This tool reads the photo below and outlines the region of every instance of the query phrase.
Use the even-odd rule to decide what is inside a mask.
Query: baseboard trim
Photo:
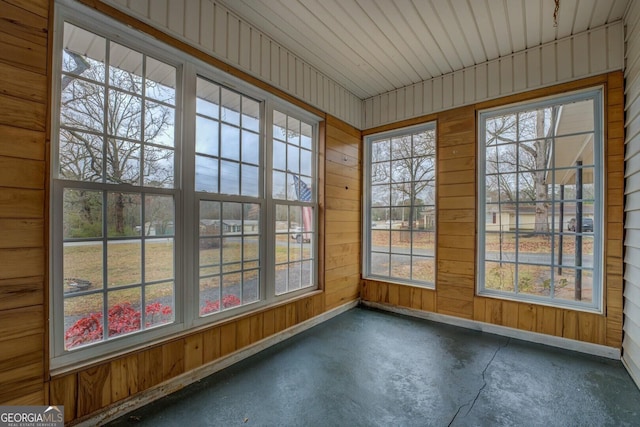
[[[192,370],[106,407],[98,413],[72,421],[71,425],[86,427],[91,427],[109,422],[145,405],[174,392],[260,352],[349,310],[359,305],[360,300],[354,300],[293,326],[215,361]]]
[[[620,360],[621,356],[621,350],[617,348],[549,335],[502,326],[440,314],[386,304],[367,301],[360,301],[363,306],[369,307],[381,310],[451,325],[522,340],[578,352],[599,356],[611,359]]]

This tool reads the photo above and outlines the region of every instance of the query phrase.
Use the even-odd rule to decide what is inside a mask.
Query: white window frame
[[[372,255],[372,220],[371,216],[372,206],[372,142],[380,140],[414,134],[429,130],[435,132],[435,150],[433,159],[434,165],[434,189],[436,189],[438,177],[437,162],[438,156],[437,121],[431,121],[426,123],[374,134],[365,137],[364,146],[364,155],[365,163],[364,167],[363,228],[362,232],[363,240],[362,246],[363,278],[408,285],[417,286],[429,289],[435,289],[437,270],[437,208],[437,198],[434,194],[434,226],[433,230],[434,238],[434,253],[432,257],[434,266],[434,282],[405,279],[390,276],[372,274]],[[390,248],[390,256],[394,253]],[[409,208],[413,210],[413,203]],[[413,252],[409,253],[413,258]]]
[[[139,350],[170,336],[186,332],[191,329],[262,308],[318,290],[318,249],[317,245],[318,209],[318,129],[321,118],[223,71],[95,11],[70,0],[58,0],[55,5],[51,123],[52,129],[51,159],[50,230],[51,245],[50,256],[50,366],[53,372],[63,371],[69,366],[93,361],[116,353]],[[65,21],[175,66],[178,72],[175,106],[175,169],[173,190],[151,188],[155,192],[175,195],[174,283],[175,321],[169,324],[129,334],[68,351],[64,351],[64,299],[61,288],[55,287],[63,278],[62,235],[62,190],[66,187],[116,189],[108,184],[67,181],[56,179],[58,138],[60,119],[60,79],[63,26]],[[261,102],[259,197],[249,202],[261,204],[260,227],[260,300],[208,316],[199,316],[198,257],[198,232],[199,222],[197,205],[202,197],[195,192],[195,132],[196,76],[201,76]],[[275,244],[274,201],[271,197],[271,112],[274,108],[308,123],[313,126],[313,180],[312,185],[313,225],[313,286],[282,295],[275,296],[275,255],[271,249]],[[226,196],[215,193],[216,200],[247,201],[247,196]],[[145,193],[147,187],[124,185],[122,191]]]
[[[605,224],[604,219],[605,197],[604,185],[606,173],[604,151],[605,141],[604,130],[604,91],[601,86],[584,90],[483,110],[478,112],[478,176],[478,208],[477,222],[478,230],[477,271],[476,278],[478,295],[516,301],[532,303],[554,307],[599,313],[603,313],[604,276],[603,259]],[[485,288],[485,260],[487,215],[486,210],[487,197],[486,184],[486,122],[488,118],[574,102],[593,100],[594,128],[593,132],[594,156],[594,211],[595,219],[593,227],[594,244],[593,263],[593,288],[591,303],[522,293]],[[555,230],[555,219],[550,232],[554,237],[565,231],[562,223],[563,230]],[[551,254],[552,262],[549,266],[554,270],[559,267]],[[548,264],[534,264],[546,266]],[[552,138],[556,139],[555,132]]]

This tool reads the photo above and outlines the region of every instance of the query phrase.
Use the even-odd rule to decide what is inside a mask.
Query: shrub
[[[203,306],[200,311],[200,315],[205,315],[210,313],[215,312],[220,310],[220,301],[218,300],[215,301],[207,300]],[[228,295],[222,298],[222,303],[223,309],[225,309],[237,306],[241,304],[240,300],[237,296],[233,295]]]
[[[75,322],[65,333],[65,346],[67,350],[79,345],[89,343],[103,339],[103,318],[102,313],[91,313]],[[126,302],[121,304],[117,304],[110,308],[107,314],[108,332],[109,336],[115,336],[132,332],[139,330],[141,326],[141,312],[136,310],[130,303]],[[151,326],[152,324],[165,323],[171,320],[172,310],[170,306],[156,302],[146,306],[145,311],[147,318],[145,326]]]

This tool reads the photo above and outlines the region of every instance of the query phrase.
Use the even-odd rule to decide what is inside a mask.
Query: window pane
[[[145,107],[144,142],[172,147],[174,146],[175,131],[175,109],[158,103],[146,101]]]
[[[222,121],[232,124],[239,125],[240,117],[240,95],[234,92],[228,90],[224,88],[221,88],[221,117]]]
[[[109,122],[106,130],[108,134],[124,138],[139,140],[141,138],[142,112],[142,98],[127,93],[119,90],[112,89],[109,92],[108,118]]]
[[[142,68],[143,58],[142,54],[117,43],[111,42],[109,60],[110,63],[109,72],[110,85],[131,92],[138,94],[142,94]]]
[[[141,146],[139,143],[120,140],[112,138],[107,138],[107,182],[117,184],[121,184],[126,183],[134,185],[140,185],[140,174]]]
[[[139,193],[108,192],[107,197],[107,228],[109,237],[132,237],[141,235],[141,198]]]
[[[199,116],[196,119],[196,152],[213,156],[218,156],[218,122]]]
[[[59,177],[65,179],[90,182],[101,182],[103,170],[103,139],[101,136],[77,131],[70,131],[65,129],[61,129],[60,134],[59,159],[60,170]]]
[[[260,149],[259,140],[259,135],[253,132],[243,131],[242,134],[242,161],[245,163],[249,163],[257,165],[259,164]]]
[[[152,58],[146,57],[146,97],[168,104],[175,105],[176,71],[174,67]]]
[[[141,267],[142,261],[141,240],[119,240],[107,242],[107,282],[109,288],[127,285],[137,284],[141,283]]]
[[[150,146],[146,146],[144,152],[144,164],[145,168],[144,181],[144,185],[152,187],[169,188],[174,188],[174,151],[171,149],[166,149]]]
[[[175,219],[174,214],[174,202],[173,197],[169,196],[145,195],[145,228],[144,235],[150,236],[152,229],[156,236],[172,236],[175,234],[174,223]]]
[[[220,86],[201,78],[197,78],[197,88],[196,113],[207,116],[214,119],[218,119],[220,106],[219,104],[220,90]]]
[[[63,76],[60,113],[60,121],[62,126],[75,129],[86,130],[102,133],[104,126],[105,92],[104,87],[100,85],[69,77],[65,80]]]
[[[214,193],[218,192],[218,159],[196,155],[195,187],[196,191],[210,192]]]
[[[256,167],[248,165],[242,165],[242,195],[257,197],[259,196],[259,169]]]
[[[145,282],[165,280],[174,278],[174,239],[170,238],[149,240],[145,242]]]
[[[98,191],[66,189],[65,188],[63,198],[63,235],[65,239],[72,238],[94,238],[103,236],[103,205],[102,192]]]
[[[221,140],[221,157],[233,160],[239,160],[240,152],[240,136],[239,129],[235,127],[224,124],[222,125]]]
[[[64,277],[64,294],[72,294],[77,292],[98,290],[103,287],[103,242],[65,242],[63,247]]]
[[[97,294],[84,295],[65,299],[64,304],[64,344],[65,350],[67,350],[102,341],[104,336],[103,298],[101,293]]]
[[[260,105],[258,102],[246,97],[242,97],[242,109],[243,113],[242,120],[242,128],[258,132],[260,127],[259,125],[260,115]]]
[[[144,327],[148,328],[164,324],[173,322],[175,318],[174,282],[164,282],[145,287],[145,298]]]
[[[240,184],[239,180],[240,178],[239,174],[240,170],[239,164],[237,163],[226,161],[220,161],[220,192],[224,194],[239,194],[239,190]]]
[[[141,295],[141,288],[132,288],[109,292],[108,295],[108,336],[113,337],[135,332],[141,330],[141,320],[142,314],[140,309],[142,300]]]

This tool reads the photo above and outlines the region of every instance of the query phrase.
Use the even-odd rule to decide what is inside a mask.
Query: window
[[[316,206],[317,118],[194,59],[88,11],[57,5],[56,90],[53,108],[52,223],[52,367],[57,367],[128,347],[255,308],[314,289],[316,282]]]
[[[479,200],[486,201],[479,208],[479,262],[478,275],[479,293],[527,301],[597,310],[601,308],[602,282],[602,244],[603,156],[601,90],[594,90],[481,113],[479,124]]]
[[[436,173],[436,132],[434,122],[421,126],[368,137],[365,146],[367,163],[366,170],[364,253],[365,276],[423,286],[435,286],[435,232],[436,216],[435,195]]]

